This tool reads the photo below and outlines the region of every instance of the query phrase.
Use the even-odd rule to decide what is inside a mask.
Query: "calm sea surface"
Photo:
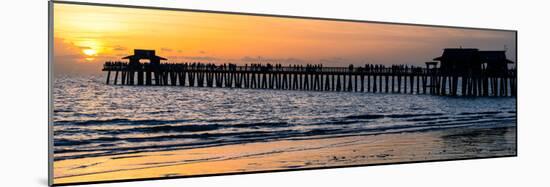
[[[366,93],[294,91],[212,88],[197,88],[164,86],[160,87],[121,86],[105,85],[103,76],[78,77],[61,76],[54,78],[54,155],[56,160],[128,153],[190,148],[286,139],[299,139],[399,132],[406,132],[459,127],[490,127],[515,126],[516,114],[516,98],[460,98],[404,94],[376,94]]]

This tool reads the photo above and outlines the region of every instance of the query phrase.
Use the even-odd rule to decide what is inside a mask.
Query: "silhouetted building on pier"
[[[440,71],[448,73],[471,73],[475,74],[481,72],[482,69],[485,69],[488,73],[495,74],[505,73],[508,69],[508,64],[513,63],[513,62],[507,59],[504,51],[481,51],[475,48],[446,48],[441,56],[432,59],[436,61],[440,61]]]
[[[134,55],[127,56],[122,58],[123,59],[129,59],[129,63],[130,65],[139,64],[139,61],[142,59],[147,59],[149,60],[151,65],[159,65],[161,60],[166,60],[168,59],[158,56],[157,57],[154,50],[134,49]]]
[[[477,72],[481,70],[481,63],[478,49],[468,48],[445,48],[442,56],[432,59],[436,61],[440,61],[440,70],[443,72],[463,72],[472,71]]]
[[[492,74],[496,74],[500,73],[505,72],[508,70],[508,64],[513,64],[514,62],[507,59],[505,53],[505,51],[480,51],[480,55],[481,61],[484,64],[487,71]]]

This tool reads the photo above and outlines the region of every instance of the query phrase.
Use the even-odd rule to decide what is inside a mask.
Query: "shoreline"
[[[190,149],[136,153],[54,161],[54,184],[86,182],[96,182],[133,179],[221,174],[299,169],[378,164],[446,160],[470,158],[484,158],[516,155],[516,126],[511,127],[479,128],[455,128],[416,132],[410,132],[357,136],[314,139],[308,140],[282,140],[267,142],[259,142]]]

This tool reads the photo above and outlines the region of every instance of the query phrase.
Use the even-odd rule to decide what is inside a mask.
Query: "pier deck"
[[[437,68],[431,68],[401,65],[386,66],[382,65],[367,65],[359,67],[323,67],[319,65],[294,66],[270,65],[270,64],[246,66],[205,64],[201,63],[164,63],[160,64],[116,62],[105,62],[103,70],[107,72],[106,84],[123,85],[208,87],[229,88],[268,89],[291,90],[334,91],[383,93],[424,94],[456,96],[497,96],[501,97],[516,96],[517,90],[517,78],[515,69],[497,73],[489,72],[482,68],[479,72],[450,72],[444,72]]]

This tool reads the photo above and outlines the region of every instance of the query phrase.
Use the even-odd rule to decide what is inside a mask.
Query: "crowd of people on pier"
[[[218,71],[248,71],[267,72],[278,71],[301,72],[368,72],[391,73],[419,72],[424,71],[422,67],[406,65],[395,65],[387,66],[380,64],[367,64],[357,67],[351,64],[347,68],[343,67],[323,67],[323,64],[296,64],[284,65],[279,63],[275,64],[268,63],[264,64],[258,63],[239,65],[232,63],[217,64],[213,63],[189,62],[191,63],[163,63],[156,67],[146,63],[142,64],[138,64],[138,66],[144,69],[151,68],[155,69],[170,70]],[[130,64],[126,62],[116,61],[109,61],[104,64],[104,68],[122,68]]]

